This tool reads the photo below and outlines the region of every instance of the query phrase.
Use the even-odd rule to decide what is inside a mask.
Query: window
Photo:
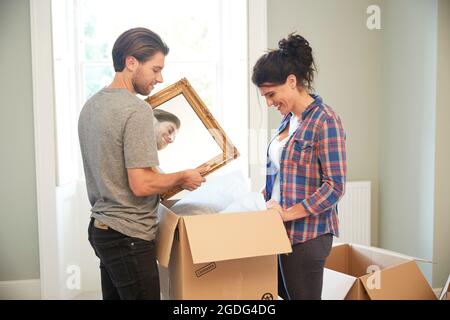
[[[58,169],[57,168],[58,186],[79,179],[82,175],[82,167],[78,145],[77,122],[79,113],[85,101],[92,95],[111,82],[114,75],[111,56],[112,47],[116,38],[125,30],[139,26],[146,27],[158,33],[169,46],[170,52],[166,59],[166,66],[163,71],[164,83],[159,85],[152,94],[184,77],[188,79],[229,136],[242,155],[236,165],[248,175],[248,109],[247,86],[247,1],[221,0],[167,0],[163,1],[147,0],[108,1],[100,0],[54,0],[52,4],[53,22],[54,59]]]

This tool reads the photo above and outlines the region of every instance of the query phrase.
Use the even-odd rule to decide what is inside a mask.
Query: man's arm
[[[132,168],[127,170],[129,186],[135,196],[141,197],[164,193],[173,187],[180,186],[184,189],[191,191],[197,189],[205,180],[201,175],[205,169],[197,169],[189,170],[168,174],[157,173],[153,168]]]

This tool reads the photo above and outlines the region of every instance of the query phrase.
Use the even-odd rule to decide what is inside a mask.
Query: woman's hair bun
[[[300,35],[291,32],[287,38],[281,39],[278,43],[279,50],[272,50],[258,59],[253,69],[252,80],[258,87],[268,83],[273,84],[284,84],[289,75],[296,75],[298,85],[313,91],[312,83],[314,79],[314,75],[316,68],[313,57],[312,49],[308,41]]]
[[[294,57],[299,56],[303,56],[304,54],[312,51],[308,41],[304,38],[302,36],[293,33],[289,34],[287,39],[283,39],[278,42],[279,48],[284,55]]]

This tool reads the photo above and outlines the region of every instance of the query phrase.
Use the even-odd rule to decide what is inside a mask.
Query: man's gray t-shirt
[[[153,126],[153,112],[151,107],[126,89],[110,88],[104,88],[89,99],[81,111],[78,125],[79,137],[89,200],[92,206],[92,216],[117,231],[131,237],[135,237],[150,241],[155,238],[157,226],[157,209],[159,202],[159,196],[136,197],[131,190],[128,183],[127,168],[147,168],[159,165],[156,142]]]

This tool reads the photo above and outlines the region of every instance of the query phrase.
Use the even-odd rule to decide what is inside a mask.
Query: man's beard
[[[139,83],[138,78],[138,74],[132,78],[132,83],[134,91],[139,94],[144,96],[148,96],[149,95],[151,91],[149,88],[149,86],[146,86],[141,83]]]

